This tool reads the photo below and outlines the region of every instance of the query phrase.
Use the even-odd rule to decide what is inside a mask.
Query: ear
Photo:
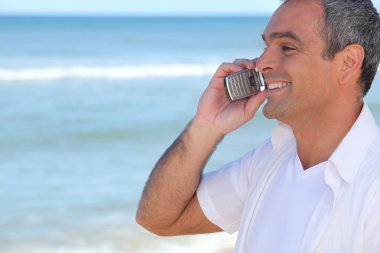
[[[353,44],[346,46],[340,53],[341,63],[339,79],[342,84],[345,83],[354,81],[356,83],[359,78],[361,74],[361,69],[365,54],[364,50],[362,46],[358,44]]]

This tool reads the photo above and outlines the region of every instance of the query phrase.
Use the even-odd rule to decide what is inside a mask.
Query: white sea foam
[[[171,64],[169,65],[150,65],[128,66],[78,66],[56,67],[29,68],[19,69],[0,69],[0,82],[12,82],[35,81],[47,81],[65,79],[131,79],[154,78],[172,78],[190,76],[203,76],[212,75],[217,68],[217,64]]]
[[[67,241],[61,244],[51,244],[41,241],[35,242],[31,241],[27,242],[20,242],[11,247],[6,247],[4,252],[0,249],[0,253],[17,253],[21,252],[36,253],[126,253],[197,253],[232,253],[237,234],[230,235],[219,233],[217,234],[213,234],[187,237],[167,238],[159,238],[151,236],[140,238],[131,238],[115,240],[107,240],[90,242],[82,239],[78,244],[78,239],[73,242]]]

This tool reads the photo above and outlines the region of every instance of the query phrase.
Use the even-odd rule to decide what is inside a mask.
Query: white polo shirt
[[[380,132],[367,105],[364,104],[362,111],[357,120],[353,126],[328,160],[324,169],[324,181],[327,186],[322,192],[311,212],[307,222],[303,229],[298,252],[380,252]],[[274,186],[276,176],[287,161],[296,154],[295,140],[290,128],[280,123],[273,131],[271,140],[267,140],[258,148],[249,152],[242,158],[225,166],[221,169],[203,176],[197,194],[201,207],[208,219],[229,233],[239,231],[236,247],[236,252],[241,253],[252,252],[250,246],[251,238],[261,231],[254,226],[260,222],[255,220],[263,216],[262,210],[267,197]]]

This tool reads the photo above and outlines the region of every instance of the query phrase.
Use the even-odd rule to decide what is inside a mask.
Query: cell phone
[[[245,98],[256,94],[265,89],[265,84],[264,79],[261,73],[256,69],[248,69],[233,73],[229,75],[224,78],[224,85],[229,98],[233,101]]]

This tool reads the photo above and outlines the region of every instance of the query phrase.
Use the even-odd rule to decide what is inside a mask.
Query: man
[[[159,235],[206,233],[221,231],[239,232],[236,248],[236,252],[380,252],[380,132],[363,98],[369,89],[378,67],[380,52],[380,24],[379,17],[370,0],[288,0],[283,3],[273,15],[263,34],[263,38],[267,47],[261,56],[256,60],[239,59],[220,66],[200,100],[197,113],[184,131],[160,159],[152,173],[142,196],[136,218],[141,225]],[[266,99],[263,111],[265,117],[279,120],[270,139],[238,160],[228,164],[220,170],[201,176],[205,163],[223,136],[238,128],[251,119]],[[223,78],[230,73],[257,67],[263,75],[268,89],[248,99],[232,102],[227,99],[223,86]]]

